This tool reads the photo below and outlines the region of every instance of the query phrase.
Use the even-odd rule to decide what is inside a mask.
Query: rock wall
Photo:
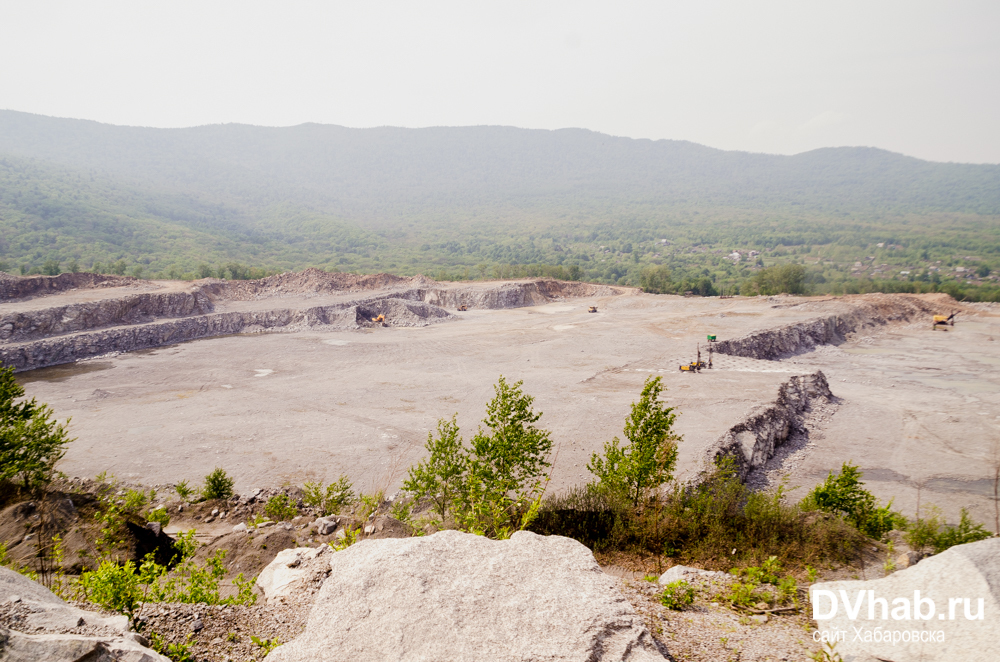
[[[385,314],[387,327],[421,326],[453,317],[446,309],[465,305],[471,309],[501,309],[543,304],[562,297],[619,295],[631,289],[540,279],[500,283],[490,288],[475,284],[465,287],[441,286],[423,277],[405,278],[383,274],[364,276],[323,272],[314,269],[299,273],[290,273],[254,281],[203,281],[187,292],[158,293],[151,292],[98,301],[0,315],[0,364],[24,371],[112,353],[121,353],[214,336],[281,329],[288,330],[318,326],[350,330],[374,326],[372,318]],[[368,292],[370,296],[336,304],[299,309],[284,308],[262,311],[216,313],[213,301],[274,299],[279,306],[283,296],[326,292]],[[77,280],[41,277],[49,280],[6,278],[0,284],[14,282],[22,293],[34,288],[66,288]],[[66,274],[62,275],[121,285],[119,277],[106,277],[89,274]]]
[[[132,277],[85,273],[65,273],[54,276],[41,276],[19,277],[0,272],[0,301],[17,299],[44,294],[49,294],[76,288],[116,287],[149,283]]]
[[[7,343],[25,342],[53,336],[112,326],[149,323],[159,318],[181,317],[210,313],[215,309],[208,297],[201,293],[176,292],[161,294],[137,294],[114,299],[55,307],[34,311],[12,313],[0,316],[0,342]]]
[[[794,434],[803,429],[804,414],[809,410],[811,403],[818,399],[829,401],[833,399],[826,377],[820,370],[811,375],[792,377],[779,387],[777,399],[771,404],[762,408],[731,428],[710,447],[707,459],[712,463],[723,458],[732,458],[742,481],[752,470],[762,466],[775,455],[775,450],[781,446]]]
[[[373,325],[371,317],[386,313],[386,326],[420,326],[451,317],[450,313],[440,308],[419,302],[385,298],[302,310],[284,309],[265,311],[219,313],[104,329],[0,346],[0,364],[14,367],[16,372],[66,363],[111,353],[122,353],[215,336],[281,329],[288,330],[316,326],[355,329]]]
[[[959,309],[959,305],[945,295],[936,299],[902,295],[875,294],[842,299],[842,311],[836,314],[756,332],[731,340],[724,340],[715,344],[715,349],[718,353],[751,358],[772,360],[809,351],[822,344],[837,344],[844,341],[849,335],[895,322],[908,322],[925,318],[929,324],[933,314],[948,314]]]

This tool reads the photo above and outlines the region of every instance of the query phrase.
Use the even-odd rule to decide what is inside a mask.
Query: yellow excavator
[[[387,326],[385,320],[385,315],[380,313],[379,315],[371,318],[371,321],[382,326]]]
[[[467,306],[466,304],[462,304],[458,306],[457,310],[460,311],[467,311]]]
[[[933,317],[932,330],[936,330],[938,326],[944,327],[949,325],[954,327],[954,319],[957,313],[953,313],[947,316],[943,315],[934,315]]]
[[[597,306],[590,306],[588,310],[588,313],[597,313],[598,311]]]

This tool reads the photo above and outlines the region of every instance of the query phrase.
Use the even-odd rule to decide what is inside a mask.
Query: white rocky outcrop
[[[266,601],[270,603],[279,598],[287,596],[300,588],[299,584],[310,581],[314,573],[313,561],[319,557],[331,553],[331,548],[327,545],[321,545],[315,548],[291,548],[280,551],[271,563],[262,570],[256,581],[256,585],[263,593]]]
[[[997,642],[1000,638],[1000,537],[958,546],[924,560],[913,566],[877,580],[815,583],[810,589],[810,600],[818,629],[815,638],[834,640],[836,652],[847,662],[874,662],[879,659],[900,662],[927,662],[949,660],[968,662],[989,662],[997,659]]]
[[[71,606],[43,586],[5,567],[0,567],[0,607],[3,611],[5,622],[17,624],[18,630],[0,626],[0,659],[4,662],[36,662],[42,660],[53,662],[66,662],[115,660],[121,662],[170,662],[167,658],[145,647],[143,639],[128,630],[128,619],[123,616],[107,617]]]
[[[699,578],[714,579],[727,579],[733,576],[719,571],[711,571],[680,565],[676,565],[670,568],[659,577],[658,582],[661,585],[665,585],[675,581],[683,580],[688,581]]]
[[[332,573],[317,595],[305,632],[288,644],[278,647],[266,659],[270,662],[312,662],[340,660],[447,660],[477,662],[497,660],[661,661],[665,659],[640,618],[616,586],[616,581],[602,572],[589,549],[572,539],[518,531],[509,540],[499,541],[455,531],[443,531],[427,537],[365,540],[330,556]]]

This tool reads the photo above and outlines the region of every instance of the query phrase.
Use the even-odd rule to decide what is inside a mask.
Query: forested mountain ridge
[[[1000,214],[1000,166],[933,163],[872,148],[826,148],[792,156],[726,152],[684,141],[623,139],[581,129],[530,130],[496,126],[412,129],[386,127],[363,129],[314,124],[277,128],[230,124],[177,129],[121,127],[89,121],[54,118],[0,110],[0,153],[34,158],[126,179],[157,189],[185,193],[255,211],[289,203],[318,211],[378,224],[395,221],[420,210],[512,205],[522,209],[557,206],[575,213],[605,215],[618,204],[689,205],[705,204],[744,207],[799,206],[816,211],[953,211]]]
[[[25,273],[65,269],[108,270],[163,277],[191,277],[210,274],[238,277],[310,266],[361,272],[425,273],[436,278],[479,278],[538,274],[649,286],[648,271],[655,268],[660,291],[734,291],[764,266],[793,262],[804,265],[815,292],[894,288],[953,280],[962,285],[993,287],[1000,264],[1000,166],[928,162],[874,148],[826,148],[792,156],[727,152],[683,141],[627,139],[580,129],[529,130],[497,126],[412,129],[391,128],[355,129],[313,123],[279,129],[232,124],[176,129],[125,127],[0,110],[0,269]]]

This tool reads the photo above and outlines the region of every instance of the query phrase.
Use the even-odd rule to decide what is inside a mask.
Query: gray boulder
[[[167,658],[145,647],[138,636],[128,631],[128,622],[125,616],[107,617],[71,606],[43,586],[5,567],[0,567],[0,609],[6,623],[16,623],[20,631],[0,626],[0,662],[36,662],[42,660],[54,662],[76,662],[83,660],[90,662],[170,662]]]
[[[996,643],[1000,638],[1000,537],[955,547],[881,579],[866,581],[841,581],[814,584],[810,589],[813,616],[818,627],[814,637],[818,641],[831,640],[845,662],[874,662],[879,659],[900,662],[926,662],[946,660],[969,662],[991,662],[997,659]]]
[[[616,580],[604,574],[588,549],[572,539],[519,532],[503,542],[451,530],[425,537],[365,540],[330,556],[332,573],[317,595],[305,632],[288,644],[278,647],[265,659],[269,662],[320,662],[374,660],[438,660],[485,662],[492,660],[601,661],[648,662],[665,659],[640,618],[616,586]]]
[[[50,634],[28,635],[0,626],[0,659],[4,662],[109,662],[170,662],[170,660],[143,646],[130,637],[98,637],[68,634]]]
[[[22,605],[23,619],[26,631],[64,631],[82,627],[97,628],[108,632],[122,635],[128,632],[128,619],[124,616],[105,616],[80,609],[68,604],[42,585],[6,567],[0,566],[0,604],[14,602]]]

